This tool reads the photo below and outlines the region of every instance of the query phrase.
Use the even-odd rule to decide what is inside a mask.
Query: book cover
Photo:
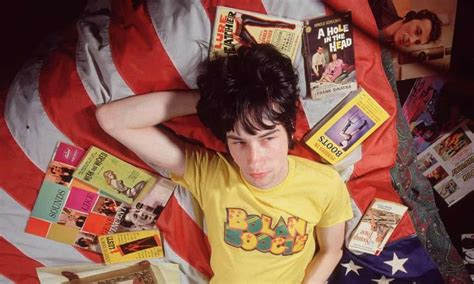
[[[94,146],[91,146],[75,172],[74,177],[98,189],[101,194],[107,195],[112,198],[128,204],[131,204],[140,199],[154,186],[156,179],[153,175],[146,171],[130,164],[120,159],[113,155]]]
[[[118,233],[110,235],[100,236],[99,238],[99,242],[105,263],[109,264],[114,263],[151,258],[156,258],[163,257],[163,248],[159,230],[143,230],[139,231]]]
[[[348,247],[351,250],[367,253],[375,255],[379,255],[396,227],[400,223],[401,219],[407,210],[407,207],[401,204],[381,199],[375,198],[370,205],[357,226],[351,235]]]
[[[148,283],[157,283],[176,284],[180,283],[179,264],[165,262],[161,259],[148,259],[150,260],[133,261],[125,263],[109,264],[98,263],[88,264],[74,264],[58,266],[49,266],[36,268],[37,273],[40,283]]]
[[[294,63],[297,52],[300,47],[301,38],[303,23],[299,21],[237,9],[222,6],[218,6],[214,23],[214,27],[212,33],[210,51],[210,58],[212,59],[219,55],[222,56],[235,54],[238,47],[244,45],[250,45],[256,43],[268,43],[272,44],[282,53],[288,56]]]
[[[338,93],[346,93],[357,89],[354,48],[353,32],[352,26],[351,11],[305,20],[303,34],[302,38],[303,42],[303,53],[305,68],[305,75],[307,87],[306,99],[320,99]]]
[[[97,240],[95,235],[81,232],[82,227],[85,225],[87,217],[94,203],[98,197],[97,190],[76,184],[73,178],[73,173],[86,153],[83,149],[63,142],[58,142],[50,162],[47,169],[36,200],[30,216],[27,222],[25,232],[67,244],[78,246],[93,251],[99,252]]]
[[[305,144],[329,163],[334,164],[342,160],[348,154],[372,134],[390,116],[363,88],[350,93],[319,122],[304,137]]]

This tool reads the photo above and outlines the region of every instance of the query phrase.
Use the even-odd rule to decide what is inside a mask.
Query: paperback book
[[[303,25],[301,21],[294,20],[268,15],[221,6],[218,5],[211,39],[210,54],[210,58],[213,59],[217,56],[231,55],[236,53],[236,49],[240,46],[244,45],[248,46],[257,43],[268,43],[272,44],[282,53],[288,56],[294,62],[300,46],[302,30]]]
[[[116,234],[101,236],[99,238],[99,242],[105,263],[109,264],[113,263],[124,262],[135,260],[141,260],[149,258],[156,258],[163,257],[163,248],[161,238],[158,230],[141,230],[141,231],[117,233]]]
[[[389,115],[365,90],[360,89],[350,93],[305,135],[304,140],[306,145],[311,149],[320,155],[323,159],[332,164],[339,162],[366,139],[388,119]]]
[[[351,250],[376,255],[380,254],[394,230],[407,210],[407,207],[401,204],[381,199],[375,198],[372,202],[359,223],[351,235],[348,247]]]
[[[94,146],[91,146],[75,172],[73,177],[99,190],[99,192],[121,202],[128,204],[137,203],[154,186],[156,179],[152,174],[142,169],[132,165],[124,161],[109,153]]]
[[[351,12],[348,11],[327,16],[309,19],[304,21],[303,44],[303,52],[305,67],[305,75],[307,87],[306,99],[320,99],[330,95],[333,96],[338,93],[346,93],[357,89],[355,65],[354,46],[352,27]]]

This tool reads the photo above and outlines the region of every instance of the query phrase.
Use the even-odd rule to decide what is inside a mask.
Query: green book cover
[[[60,215],[68,196],[69,192],[69,188],[59,184],[47,181],[44,181],[41,187],[38,195],[37,200],[31,213],[31,216],[35,217],[54,223],[58,220]]]
[[[96,188],[102,193],[110,196],[115,199],[129,204],[133,204],[139,201],[154,186],[156,179],[153,175],[146,171],[130,164],[120,159],[113,155],[94,146],[92,146],[88,151],[78,167],[74,173],[74,177]]]

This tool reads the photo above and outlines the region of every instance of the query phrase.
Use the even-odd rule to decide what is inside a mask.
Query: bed
[[[159,90],[195,88],[197,67],[207,56],[207,49],[216,5],[222,5],[301,20],[342,10],[351,10],[353,14],[357,80],[390,114],[389,120],[354,152],[351,161],[338,168],[346,179],[351,196],[355,218],[346,224],[348,236],[373,198],[377,197],[403,203],[409,207],[409,213],[404,217],[379,257],[344,250],[343,258],[330,279],[332,283],[387,283],[392,280],[396,283],[468,283],[460,257],[452,246],[437,212],[430,185],[416,169],[413,163],[415,155],[406,123],[400,116],[398,99],[390,64],[390,55],[377,42],[377,29],[368,3],[354,0],[340,0],[324,2],[305,0],[292,1],[264,0],[259,1],[241,0],[204,1],[190,0],[161,1],[157,0],[111,1],[90,1],[78,21],[63,33],[49,38],[18,74],[1,96],[0,151],[0,231],[0,283],[38,283],[35,267],[81,263],[102,262],[99,255],[27,234],[24,230],[46,169],[57,141],[64,141],[85,148],[96,145],[138,166],[150,169],[133,154],[101,130],[94,116],[95,106],[125,97]],[[204,219],[194,200],[186,190],[177,188],[157,223],[163,233],[166,259],[180,265],[182,283],[206,283],[212,275]],[[166,126],[182,136],[199,142],[209,148],[224,152],[225,147],[211,136],[194,115],[167,121]],[[309,129],[307,115],[301,107],[298,114],[296,138],[300,139]],[[316,160],[320,159],[298,142],[292,154]],[[304,72],[300,55],[295,62],[299,72]],[[324,103],[319,111],[328,111]],[[300,84],[303,93],[306,85]]]

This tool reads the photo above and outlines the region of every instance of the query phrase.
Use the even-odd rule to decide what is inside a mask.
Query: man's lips
[[[249,177],[250,176],[255,179],[260,179],[264,177],[269,173],[267,172],[252,172],[254,173],[249,173]]]

